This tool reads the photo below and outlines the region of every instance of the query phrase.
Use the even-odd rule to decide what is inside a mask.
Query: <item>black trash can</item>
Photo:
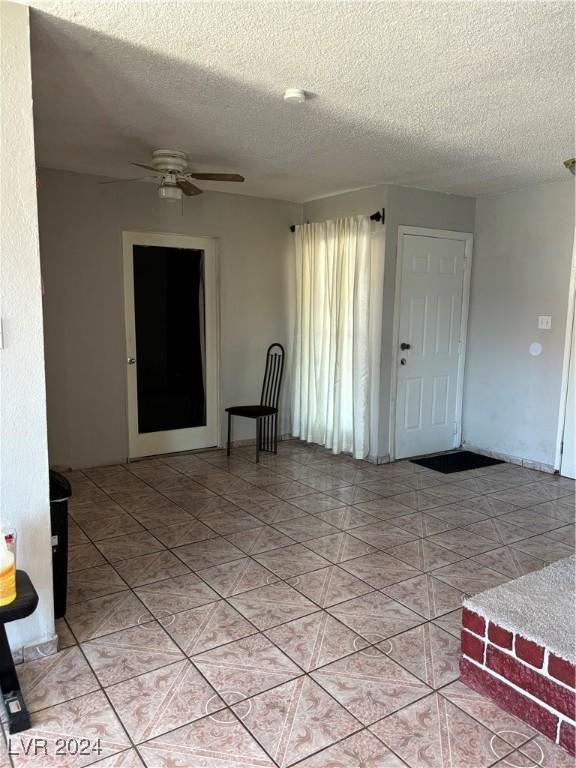
[[[68,555],[68,501],[72,493],[70,484],[64,476],[50,469],[49,475],[50,483],[50,501],[51,525],[54,604],[55,618],[62,618],[66,611]]]

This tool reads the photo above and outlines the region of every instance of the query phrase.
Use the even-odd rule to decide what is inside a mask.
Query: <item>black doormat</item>
[[[467,470],[476,469],[499,464],[504,463],[503,461],[468,451],[461,451],[453,453],[434,456],[417,459],[412,460],[412,463],[446,474],[450,474]]]

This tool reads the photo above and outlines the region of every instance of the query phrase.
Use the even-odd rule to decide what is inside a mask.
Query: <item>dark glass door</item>
[[[145,433],[206,426],[204,251],[183,248],[133,245],[134,306],[137,370],[138,432]]]

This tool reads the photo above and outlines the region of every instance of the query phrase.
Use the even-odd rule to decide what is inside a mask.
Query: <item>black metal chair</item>
[[[260,451],[266,451],[277,453],[278,427],[278,406],[284,367],[284,347],[278,343],[274,343],[267,349],[266,365],[260,401],[260,405],[233,406],[225,409],[228,415],[227,455],[230,456],[231,440],[231,426],[232,416],[240,416],[256,420],[256,460],[258,464]]]

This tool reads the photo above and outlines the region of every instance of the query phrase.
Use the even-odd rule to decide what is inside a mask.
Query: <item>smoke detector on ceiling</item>
[[[291,103],[303,103],[306,101],[307,95],[306,91],[302,89],[296,88],[287,88],[284,93],[283,97],[286,102]]]

